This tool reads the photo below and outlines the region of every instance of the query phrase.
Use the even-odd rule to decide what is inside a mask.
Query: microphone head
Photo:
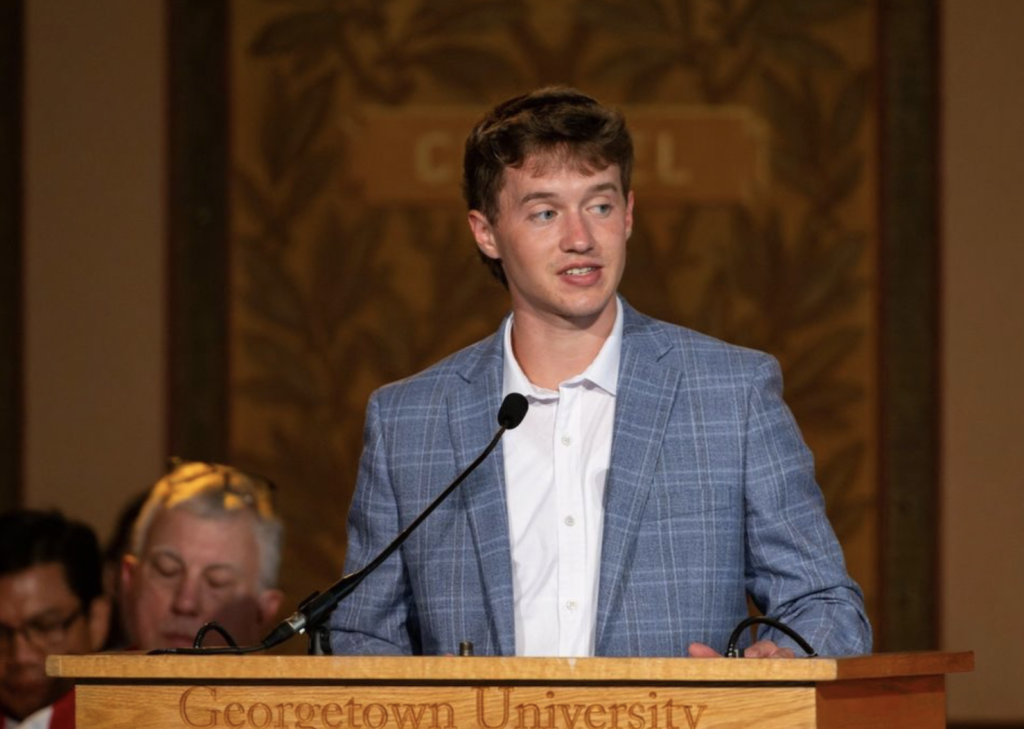
[[[518,393],[511,393],[504,398],[500,407],[497,420],[499,425],[507,430],[513,429],[517,427],[525,417],[529,406],[526,397]]]

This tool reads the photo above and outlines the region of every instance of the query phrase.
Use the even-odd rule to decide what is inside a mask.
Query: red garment
[[[72,689],[54,703],[53,708],[53,713],[51,717],[50,729],[75,729],[75,690]]]

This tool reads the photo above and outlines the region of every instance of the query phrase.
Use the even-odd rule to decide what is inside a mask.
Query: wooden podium
[[[945,674],[973,670],[973,652],[884,654],[849,658],[780,660],[716,659],[404,657],[192,656],[149,656],[138,654],[106,654],[48,657],[47,672],[76,681],[77,729],[155,728],[314,729],[341,727],[356,729],[670,729],[844,727],[945,727]]]

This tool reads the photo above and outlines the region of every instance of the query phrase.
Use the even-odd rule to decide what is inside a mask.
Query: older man
[[[191,647],[198,630],[206,623],[216,621],[241,645],[256,643],[277,613],[283,595],[276,587],[283,527],[272,507],[270,482],[226,465],[193,462],[178,462],[170,473],[155,484],[135,523],[131,550],[122,563],[123,610],[127,629],[134,646],[140,649]]]
[[[89,526],[68,520],[56,512],[22,510],[0,515],[0,712],[2,729],[66,729],[74,726],[74,695],[69,682],[48,677],[45,673],[45,660],[49,654],[81,654],[97,651],[102,645],[108,631],[109,603],[102,590],[102,567],[97,539]]]

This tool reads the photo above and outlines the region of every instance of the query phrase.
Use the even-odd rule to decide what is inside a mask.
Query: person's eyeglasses
[[[61,645],[65,639],[68,630],[76,620],[84,615],[85,611],[81,604],[76,609],[64,618],[36,618],[17,628],[8,625],[0,624],[0,651],[7,652],[13,647],[16,636],[21,636],[31,645],[39,651],[47,651]]]
[[[271,480],[263,476],[221,464],[198,461],[187,461],[173,456],[169,461],[169,473],[165,480],[172,494],[169,505],[176,501],[183,501],[201,492],[214,489],[220,490],[224,495],[224,506],[229,509],[240,508],[244,506],[254,508],[262,518],[271,518],[274,514],[273,495],[276,487]]]

